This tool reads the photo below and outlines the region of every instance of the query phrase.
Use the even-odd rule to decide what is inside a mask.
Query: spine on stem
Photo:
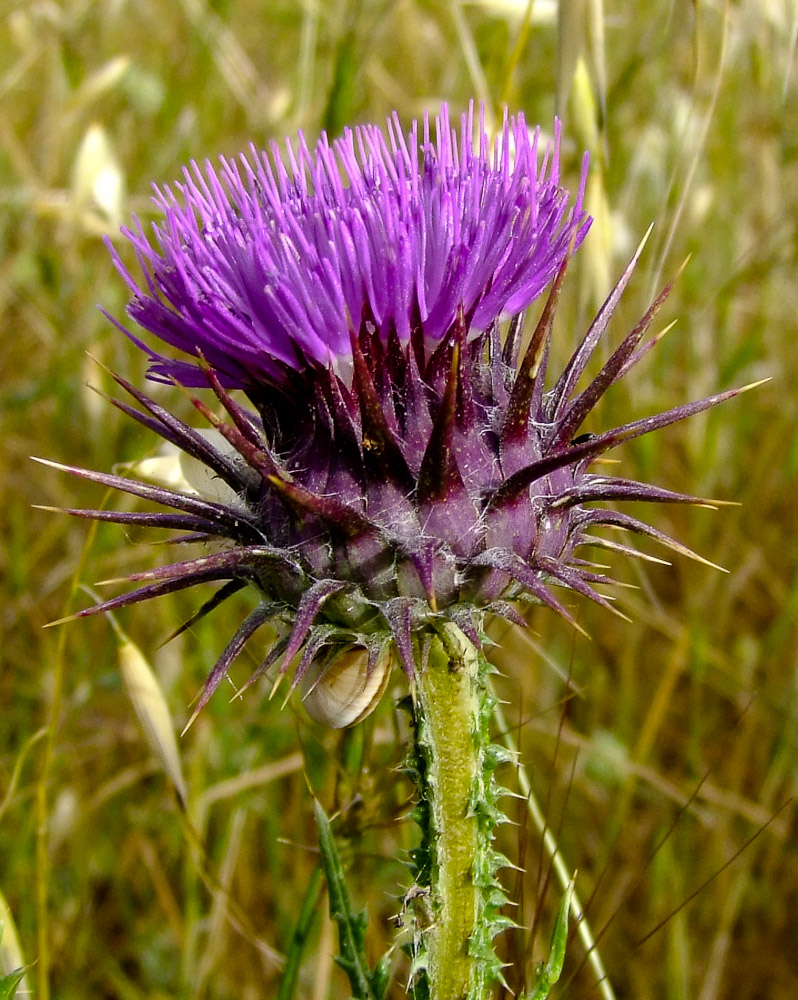
[[[413,997],[417,1000],[486,1000],[494,983],[502,981],[501,964],[492,945],[495,935],[513,923],[499,912],[507,900],[496,877],[496,869],[508,863],[492,846],[495,827],[504,817],[497,804],[501,791],[494,779],[495,766],[508,758],[506,749],[490,744],[489,723],[493,702],[486,683],[490,665],[458,628],[449,622],[431,637],[425,664],[419,674],[415,714],[415,744],[410,764],[419,789],[417,816],[422,832],[422,843],[414,853],[416,884],[414,888]]]

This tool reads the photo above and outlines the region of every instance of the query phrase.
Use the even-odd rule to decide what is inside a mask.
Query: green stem
[[[478,732],[477,659],[472,648],[464,651],[472,653],[455,659],[437,636],[432,643],[427,664],[419,679],[419,706],[424,722],[419,732],[426,758],[426,780],[432,837],[431,850],[431,882],[432,924],[426,933],[427,973],[431,1000],[458,1000],[471,995],[475,960],[470,951],[470,943],[475,934],[480,908],[473,872],[479,845],[479,824],[471,807],[479,760]]]
[[[418,641],[427,652],[417,674],[417,695],[414,708],[415,747],[409,763],[417,783],[419,800],[416,814],[422,833],[422,843],[414,853],[416,883],[406,897],[406,907],[412,911],[414,930],[413,995],[416,1000],[488,1000],[495,984],[503,982],[502,965],[493,948],[493,937],[514,923],[500,912],[507,901],[495,872],[508,862],[492,848],[495,826],[505,819],[498,805],[502,792],[494,780],[495,768],[510,757],[503,748],[490,743],[489,724],[495,702],[487,686],[490,665],[454,624],[449,621]]]

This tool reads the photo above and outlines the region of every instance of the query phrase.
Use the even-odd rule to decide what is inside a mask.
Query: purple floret
[[[374,125],[357,126],[330,143],[324,132],[312,151],[301,134],[296,149],[286,142],[286,167],[274,142],[270,154],[251,148],[250,155],[186,169],[183,182],[156,190],[155,201],[165,216],[148,237],[140,223],[125,233],[135,248],[144,278],[135,279],[112,248],[115,263],[134,293],[127,312],[136,323],[172,347],[211,364],[229,386],[243,388],[284,381],[286,370],[328,364],[347,379],[351,369],[351,334],[366,316],[386,343],[394,330],[401,344],[408,344],[413,330],[419,329],[429,350],[450,334],[461,306],[474,336],[500,317],[521,312],[551,281],[568,252],[580,244],[590,223],[582,208],[585,173],[574,206],[559,182],[559,124],[552,144],[539,156],[539,129],[530,135],[523,114],[505,115],[501,132],[491,147],[481,109],[476,123],[473,104],[462,117],[459,134],[451,127],[445,103],[432,130],[428,115],[405,136],[396,113],[388,120],[386,134]],[[207,384],[193,362],[171,360],[140,343],[153,361],[152,374],[191,385]]]

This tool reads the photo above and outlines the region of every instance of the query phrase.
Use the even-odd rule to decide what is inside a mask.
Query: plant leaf
[[[568,920],[574,889],[573,877],[567,888],[558,912],[551,938],[549,956],[546,962],[539,963],[536,970],[535,981],[532,993],[522,995],[518,1000],[547,1000],[551,989],[559,979],[562,971],[568,934]]]
[[[339,955],[335,960],[349,977],[354,1000],[383,1000],[388,983],[387,955],[380,959],[374,971],[370,970],[365,954],[364,943],[367,916],[365,911],[354,913],[351,903],[341,860],[337,849],[329,820],[320,803],[314,799],[314,808],[323,867],[328,889],[330,917],[336,921],[339,931]]]
[[[16,994],[18,986],[28,970],[31,966],[27,966],[15,970],[5,976],[0,977],[0,1000],[12,1000]]]
[[[295,927],[287,953],[285,966],[278,994],[276,1000],[294,1000],[298,980],[301,956],[315,915],[320,894],[322,870],[321,866],[317,866],[314,870],[307,888],[300,915]]]

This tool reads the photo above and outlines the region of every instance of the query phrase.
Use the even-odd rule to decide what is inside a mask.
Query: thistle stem
[[[474,792],[479,787],[485,747],[481,746],[480,695],[484,690],[479,679],[479,660],[475,649],[455,626],[446,626],[444,637],[433,638],[425,668],[419,672],[416,714],[416,753],[420,798],[419,816],[424,836],[417,873],[420,885],[429,891],[429,923],[416,934],[416,962],[421,971],[415,996],[439,1000],[480,1000],[487,995],[472,942],[480,938],[479,923],[484,911],[482,892],[474,877],[480,852],[489,847],[491,834],[474,809]]]

